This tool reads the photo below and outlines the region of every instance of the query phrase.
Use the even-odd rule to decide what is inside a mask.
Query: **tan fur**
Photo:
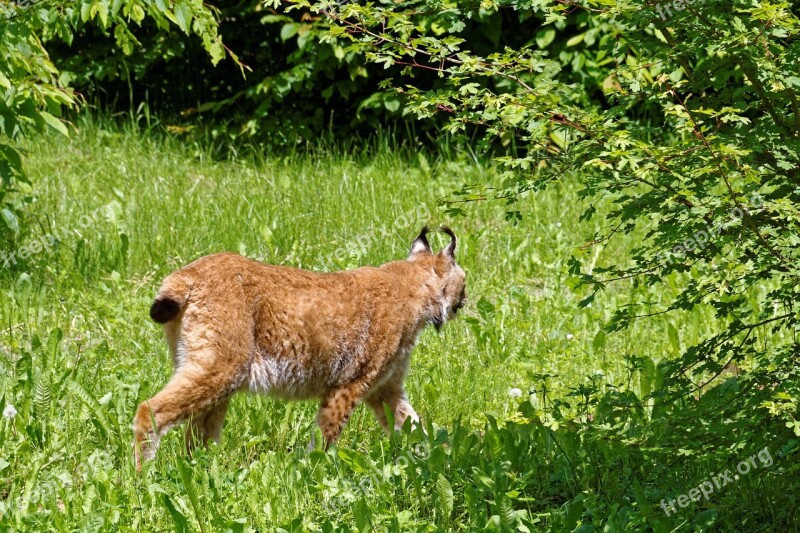
[[[465,273],[455,262],[455,236],[445,228],[452,242],[438,254],[432,254],[423,229],[406,260],[341,272],[321,273],[264,264],[230,253],[207,255],[165,278],[150,316],[163,322],[175,367],[174,376],[158,394],[139,405],[134,421],[136,467],[141,468],[141,459],[153,457],[162,434],[187,419],[186,447],[219,439],[230,396],[243,389],[292,400],[322,399],[317,419],[327,446],[336,440],[356,405],[365,400],[383,427],[389,430],[383,404],[392,410],[397,428],[409,417],[419,420],[403,389],[411,351],[421,330],[430,322],[439,327],[455,315],[465,299]],[[155,308],[167,301],[176,314],[159,318]]]

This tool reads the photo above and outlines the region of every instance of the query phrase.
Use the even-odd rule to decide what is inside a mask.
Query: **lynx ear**
[[[424,226],[419,234],[412,243],[410,251],[409,258],[421,253],[433,254],[431,248],[426,236],[429,231],[428,226]]]
[[[455,260],[455,253],[457,241],[456,237],[454,233],[449,227],[445,226],[441,226],[438,230],[448,235],[451,239],[447,246],[440,252],[443,255],[448,257],[453,260]]]

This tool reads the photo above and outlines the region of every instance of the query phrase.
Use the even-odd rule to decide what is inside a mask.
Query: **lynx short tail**
[[[181,311],[185,309],[189,298],[190,289],[190,285],[182,274],[178,272],[166,278],[162,285],[158,295],[155,300],[150,309],[150,317],[156,322],[162,324],[166,323],[174,319]]]

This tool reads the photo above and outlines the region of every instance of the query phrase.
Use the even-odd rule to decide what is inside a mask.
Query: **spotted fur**
[[[410,255],[404,260],[342,272],[320,273],[260,263],[229,252],[206,256],[167,276],[150,311],[152,319],[163,322],[175,369],[173,377],[159,393],[139,405],[133,422],[136,466],[141,469],[141,460],[153,457],[162,434],[183,421],[188,421],[186,432],[187,448],[219,438],[230,397],[240,390],[262,393],[288,400],[321,399],[317,420],[327,447],[336,440],[357,404],[365,401],[385,429],[389,430],[384,404],[391,410],[397,428],[408,418],[419,420],[402,387],[409,367],[410,354],[420,332],[428,324],[441,325],[454,316],[465,300],[465,273],[455,261],[456,236],[447,228],[442,228],[452,239],[440,253],[432,253],[424,228],[412,244]]]

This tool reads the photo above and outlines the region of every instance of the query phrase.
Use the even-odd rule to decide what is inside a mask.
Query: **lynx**
[[[154,458],[160,438],[173,426],[187,420],[186,443],[190,452],[196,445],[218,440],[231,396],[239,391],[257,392],[288,400],[321,399],[317,420],[326,447],[335,442],[357,404],[364,400],[385,430],[390,431],[384,403],[393,414],[395,428],[401,427],[406,419],[420,420],[406,397],[403,383],[409,368],[410,352],[427,323],[439,329],[465,304],[465,272],[455,261],[456,237],[448,227],[439,228],[451,238],[449,244],[438,253],[432,253],[425,226],[412,243],[408,258],[375,267],[363,267],[348,271],[319,273],[293,268],[263,264],[229,252],[205,256],[166,277],[150,310],[152,320],[163,324],[174,365],[174,375],[159,393],[139,405],[133,423],[136,468],[141,469],[142,459]]]

